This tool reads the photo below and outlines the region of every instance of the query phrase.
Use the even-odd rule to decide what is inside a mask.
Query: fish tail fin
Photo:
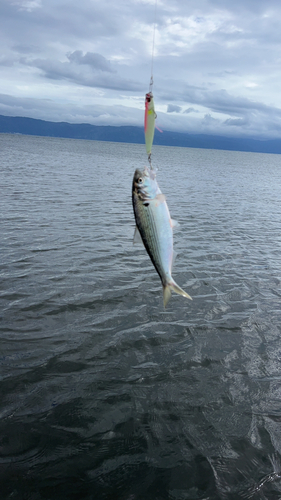
[[[166,285],[163,285],[163,294],[164,308],[165,308],[171,296],[171,292],[172,290],[176,293],[185,297],[191,300],[192,300],[191,296],[178,286],[174,280],[170,280]]]
[[[163,285],[163,296],[164,308],[166,308],[166,306],[168,303],[171,297],[171,290],[169,284],[165,285]]]

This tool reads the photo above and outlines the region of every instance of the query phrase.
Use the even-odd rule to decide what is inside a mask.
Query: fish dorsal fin
[[[134,234],[133,243],[134,245],[138,245],[143,244],[141,236],[137,227],[138,226],[135,226],[135,230]]]

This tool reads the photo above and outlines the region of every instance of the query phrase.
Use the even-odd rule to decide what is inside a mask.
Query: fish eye
[[[139,180],[138,181],[137,180],[138,184],[140,184],[144,181],[143,180],[141,177],[137,179]]]

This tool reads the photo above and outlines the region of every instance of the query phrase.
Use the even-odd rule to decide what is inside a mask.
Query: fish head
[[[161,192],[159,188],[158,184],[156,180],[156,171],[150,170],[145,166],[144,170],[136,169],[133,180],[133,192],[139,196],[142,200],[153,199]]]

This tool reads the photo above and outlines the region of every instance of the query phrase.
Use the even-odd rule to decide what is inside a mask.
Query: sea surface
[[[132,178],[135,168],[146,165],[145,146],[139,145],[1,134],[0,140],[0,500],[198,500],[281,499],[281,155],[165,147],[153,147],[153,166],[158,168],[157,180],[167,199],[171,214],[180,224],[174,236],[177,255],[173,275],[178,284],[193,297],[193,302],[174,294],[164,311],[161,283],[144,248],[133,245],[134,219],[131,201]]]

